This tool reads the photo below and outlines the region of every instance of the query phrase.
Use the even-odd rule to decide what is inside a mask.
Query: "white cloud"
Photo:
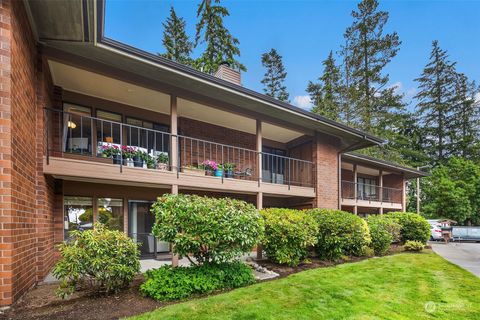
[[[402,82],[397,82],[390,86],[390,88],[394,88],[394,93],[397,94],[403,94],[405,99],[411,99],[417,93],[417,89],[414,87],[409,88],[405,88]]]
[[[305,96],[295,96],[293,100],[293,104],[298,107],[308,111],[309,112],[313,105],[309,96],[307,95],[303,95]]]
[[[478,92],[475,96],[475,101],[478,103],[480,103],[480,92]]]

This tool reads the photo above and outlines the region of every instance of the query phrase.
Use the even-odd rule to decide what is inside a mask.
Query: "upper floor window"
[[[157,152],[169,152],[169,138],[168,134],[169,130],[169,126],[130,117],[126,117],[126,122],[128,126],[126,126],[126,136],[129,145],[145,149],[148,153]]]
[[[67,103],[65,103],[63,107],[64,111],[63,122],[63,151],[67,152],[84,154],[82,153],[91,153],[91,137],[92,129],[91,112],[91,108]]]
[[[284,158],[286,155],[286,151],[282,149],[275,148],[264,146],[262,149],[263,152],[262,157],[262,180],[266,182],[274,183],[283,184],[286,178],[285,176],[286,158]]]
[[[99,120],[97,120],[97,140],[99,144],[104,143],[110,143],[121,144],[121,129],[122,115],[115,113],[101,110],[97,110],[96,115]]]
[[[357,177],[357,194],[360,199],[364,199],[366,200],[371,199],[376,197],[377,193],[377,183],[376,179],[373,178]]]

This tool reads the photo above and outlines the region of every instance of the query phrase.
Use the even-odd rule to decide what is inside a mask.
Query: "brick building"
[[[405,181],[423,174],[415,170],[352,153],[356,150],[382,143],[381,139],[305,111],[242,87],[239,73],[224,65],[213,75],[208,75],[117,42],[104,36],[104,1],[98,0],[46,1],[16,1],[0,0],[0,243],[0,305],[8,305],[45,277],[55,262],[55,245],[66,239],[73,228],[89,229],[97,219],[123,231],[141,243],[142,254],[169,252],[171,246],[152,237],[149,232],[153,221],[148,208],[158,195],[165,193],[191,193],[239,198],[256,204],[258,208],[276,206],[300,208],[318,207],[339,208],[362,215],[405,209]],[[145,162],[117,161],[105,155],[104,148],[133,147],[143,152]],[[206,160],[232,165],[235,169],[210,177],[197,167]]]

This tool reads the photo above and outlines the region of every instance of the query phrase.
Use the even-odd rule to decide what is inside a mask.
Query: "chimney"
[[[216,77],[230,82],[241,86],[241,78],[240,71],[235,70],[231,68],[228,62],[222,62],[217,70],[214,75]]]

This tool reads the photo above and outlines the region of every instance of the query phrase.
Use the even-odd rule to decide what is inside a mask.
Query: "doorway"
[[[143,257],[154,256],[159,253],[168,253],[170,250],[170,243],[156,239],[152,234],[152,230],[155,220],[155,216],[150,210],[153,203],[154,202],[129,200],[128,203],[128,222],[129,220],[128,232],[129,236],[136,242],[140,244],[139,248]]]

